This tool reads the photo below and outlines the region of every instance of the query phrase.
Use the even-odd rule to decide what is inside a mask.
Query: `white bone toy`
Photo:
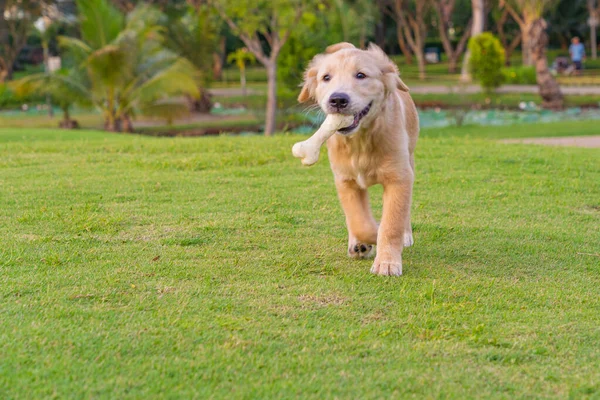
[[[292,151],[295,158],[300,158],[303,165],[309,166],[314,164],[318,161],[320,152],[320,147],[338,130],[352,125],[354,119],[354,115],[332,114],[328,114],[325,120],[317,131],[308,139],[302,142],[298,142],[293,146]]]

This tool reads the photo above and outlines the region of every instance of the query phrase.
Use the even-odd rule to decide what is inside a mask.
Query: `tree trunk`
[[[448,69],[449,73],[455,73],[457,69],[458,61],[460,55],[459,52],[453,52],[452,54],[448,55],[448,60],[449,64]]]
[[[484,0],[472,0],[472,12],[473,24],[471,30],[471,37],[477,36],[483,32],[485,15],[484,14]],[[463,82],[471,82],[472,78],[469,69],[469,64],[470,54],[468,49],[464,57],[461,72],[461,76],[460,80]]]
[[[132,133],[134,133],[133,124],[130,116],[126,114],[126,115],[123,116],[122,120],[122,124],[121,128],[123,132]]]
[[[245,67],[240,69],[240,82],[242,90],[242,94],[244,98],[245,97],[247,96],[246,77],[246,72]]]
[[[48,41],[44,39],[43,41],[42,39],[43,55],[44,71],[46,74],[50,74],[49,65],[49,46]],[[48,110],[48,116],[51,118],[55,117],[54,116],[54,112],[52,104],[51,97],[48,93],[46,96],[46,103]]]
[[[401,51],[405,58],[405,63],[408,64],[413,64],[413,55],[409,47],[406,42],[402,29],[402,28],[398,22],[397,25],[397,29],[396,27],[397,34],[398,44],[401,50]]]
[[[511,58],[514,51],[517,47],[521,41],[521,37],[520,35],[516,35],[512,42],[505,49],[505,65],[510,67],[511,63]]]
[[[64,107],[66,108],[63,108],[63,123],[66,125],[64,126],[69,126],[71,121],[70,115],[68,107]]]
[[[416,3],[416,8],[414,13],[409,12],[401,0],[396,0],[394,6],[395,15],[397,19],[397,23],[402,29],[403,36],[417,60],[419,72],[419,79],[424,80],[426,76],[424,50],[424,44],[427,34],[427,25],[425,21],[425,16],[431,3],[425,1]]]
[[[522,66],[533,66],[533,61],[531,53],[531,24],[523,25],[522,32],[522,38],[521,42],[522,54]]]
[[[265,136],[273,136],[275,131],[276,123],[277,99],[277,68],[276,59],[271,59],[266,65],[268,80],[267,102],[266,109]]]
[[[562,35],[558,35],[558,40],[560,44],[560,49],[565,52],[568,50],[569,45],[568,41],[566,37]]]
[[[383,49],[387,49],[386,36],[386,20],[383,16],[385,15],[385,2],[381,1],[376,1],[379,14],[382,17],[376,19],[375,30],[375,41],[378,46]]]
[[[199,88],[200,98],[195,98],[191,96],[187,95],[186,98],[188,105],[189,111],[192,113],[199,113],[206,114],[211,112],[213,106],[211,96],[207,89],[203,88]]]
[[[596,30],[597,26],[593,23],[590,27],[590,31],[591,39],[590,41],[591,45],[591,58],[595,60],[598,56],[597,55],[597,34]]]
[[[415,51],[415,56],[417,60],[418,67],[419,73],[419,79],[421,80],[425,80],[426,78],[426,70],[424,52],[422,48],[420,48]]]
[[[121,120],[112,116],[110,116],[105,119],[104,128],[106,131],[111,132],[120,132],[121,130]]]
[[[72,119],[71,119],[68,107],[63,107],[62,109],[63,113],[63,117],[61,121],[59,123],[59,128],[64,129],[79,129],[79,125],[77,121]]]
[[[9,61],[7,64],[7,68],[6,69],[1,75],[5,76],[4,77],[4,81],[11,81],[13,78],[14,67],[14,63]]]
[[[360,30],[359,39],[359,48],[364,49],[366,48],[366,35],[367,37],[366,30],[366,25],[367,24],[363,23]]]
[[[1,55],[0,58],[0,83],[4,83],[7,80],[8,70],[6,66],[6,63],[2,57]]]
[[[591,59],[597,59],[597,28],[599,23],[600,11],[600,7],[596,8],[595,0],[588,0],[587,2],[589,14],[590,37],[591,51]]]
[[[564,99],[562,93],[558,84],[550,72],[548,66],[546,52],[546,48],[548,44],[548,36],[546,32],[547,24],[542,17],[532,22],[528,36],[530,39],[530,47],[532,58],[535,63],[537,81],[540,95],[543,100],[543,108],[558,109],[563,108],[564,104]]]
[[[448,35],[448,30],[450,22],[450,16],[454,8],[453,3],[447,3],[445,4],[440,2],[435,4],[435,9],[437,14],[438,26],[438,30],[441,41],[449,63],[448,69],[449,73],[455,73],[457,68],[458,58],[464,51],[471,30],[472,18],[468,23],[462,36],[455,49],[454,48]]]
[[[226,36],[222,36],[219,41],[218,51],[213,54],[213,78],[216,80],[222,80],[224,60],[226,49]]]

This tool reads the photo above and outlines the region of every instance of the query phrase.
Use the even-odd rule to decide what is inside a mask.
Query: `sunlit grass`
[[[289,149],[301,137],[281,135],[274,137],[156,138],[95,132],[18,129],[0,130],[0,397],[5,398],[506,398],[594,398],[600,396],[600,236],[600,177],[599,150],[501,144],[494,139],[509,137],[597,134],[597,121],[539,125],[452,128],[423,131],[418,147],[413,219],[416,245],[404,252],[404,277],[388,279],[369,275],[370,261],[354,261],[346,258],[346,231],[325,154],[315,167],[303,168]],[[381,214],[381,187],[371,190],[374,209]]]

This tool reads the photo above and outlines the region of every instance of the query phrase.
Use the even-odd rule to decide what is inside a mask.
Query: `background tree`
[[[15,62],[19,54],[26,44],[28,36],[32,28],[34,22],[41,14],[42,6],[43,2],[39,0],[0,0],[0,82],[11,80]]]
[[[48,73],[50,69],[49,61],[50,59],[50,48],[49,50],[50,42],[57,36],[58,28],[58,24],[47,15],[44,15],[33,24],[39,33],[43,50],[43,61],[45,72]],[[51,100],[51,93],[47,93],[47,103],[49,116],[53,117],[53,108]]]
[[[196,69],[187,59],[181,57],[164,47],[163,29],[158,25],[161,16],[160,12],[147,6],[139,6],[125,18],[123,14],[105,0],[78,0],[77,5],[79,10],[81,38],[61,37],[61,44],[75,60],[76,64],[85,69],[90,86],[78,85],[79,93],[104,114],[106,130],[113,131],[133,131],[132,120],[138,112],[146,115],[162,117],[169,120],[188,111],[186,106],[178,102],[168,100],[174,96],[187,95],[198,95]]]
[[[215,43],[212,55],[213,64],[212,65],[212,78],[215,80],[221,80],[223,75],[223,68],[226,61],[227,51],[227,34],[225,25],[220,21],[214,21],[211,19],[213,26],[215,36],[216,34]],[[207,7],[208,0],[186,0],[186,3],[189,7],[193,7],[197,12],[201,12],[202,9]],[[175,0],[180,1],[182,0]]]
[[[548,32],[550,40],[554,43],[558,43],[563,51],[567,51],[570,44],[570,39],[575,35],[583,38],[587,33],[588,27],[587,22],[588,16],[588,12],[586,4],[588,0],[559,0],[554,7],[549,7],[545,15],[548,24],[552,29]]]
[[[536,70],[536,76],[540,95],[543,100],[543,105],[545,108],[556,109],[562,108],[564,104],[564,100],[558,84],[550,72],[548,66],[546,54],[546,49],[548,45],[548,36],[546,32],[547,25],[543,18],[538,18],[532,23],[529,34],[531,54],[535,64]]]
[[[589,16],[588,22],[590,27],[590,33],[591,55],[592,59],[597,59],[597,28],[600,23],[600,2],[597,0],[587,0],[587,5]]]
[[[245,98],[247,94],[246,79],[246,64],[248,63],[255,62],[256,59],[253,54],[249,52],[247,48],[241,48],[233,52],[228,55],[227,61],[236,65],[240,72],[240,84],[242,89],[242,93]]]
[[[456,0],[433,0],[434,4],[434,8],[437,16],[437,24],[439,33],[449,64],[448,68],[450,73],[456,72],[459,57],[464,53],[467,42],[471,34],[472,17],[467,21],[460,24],[453,24],[453,16],[455,13]],[[454,26],[463,26],[463,32],[455,47],[453,45],[449,33],[451,29],[455,30]]]
[[[395,23],[395,27],[396,39],[401,52],[404,56],[404,60],[406,64],[413,64],[413,54],[411,49],[407,42],[405,36],[405,32],[402,24],[395,10],[395,4],[396,0],[384,1],[383,6],[384,12],[393,19]]]
[[[521,41],[522,55],[522,64],[528,66],[533,66],[534,62],[531,51],[531,43],[535,38],[531,37],[531,33],[539,31],[531,29],[534,22],[543,16],[546,11],[557,4],[557,0],[500,0],[500,6],[505,8],[511,15],[518,24],[520,28],[522,37]]]
[[[340,28],[342,36],[340,40],[355,43],[361,48],[365,48],[367,44],[367,38],[370,33],[374,31],[375,27],[375,22],[378,17],[378,10],[375,4],[370,0],[333,0],[333,9],[335,9],[335,15],[330,16],[330,23],[336,17],[340,25],[333,29]]]
[[[190,0],[111,0],[114,5],[122,12],[126,13],[130,12],[137,6],[141,4],[150,5],[165,11],[169,8],[183,6],[194,2]]]
[[[91,86],[85,75],[85,71],[74,67],[68,69],[64,68],[58,71],[53,72],[47,71],[43,73],[32,74],[13,82],[11,86],[19,96],[25,96],[33,94],[41,94],[51,97],[52,103],[58,106],[61,110],[63,114],[62,119],[59,123],[59,127],[65,129],[74,129],[79,127],[77,121],[73,120],[70,113],[72,106],[76,104],[86,107],[91,107],[89,92]]]
[[[485,9],[484,0],[471,0],[472,15],[471,38],[472,38],[483,33],[484,29],[485,13]],[[467,51],[463,59],[463,63],[461,73],[461,82],[469,82],[471,79],[469,64],[470,55],[470,51]]]
[[[419,79],[424,80],[426,76],[424,50],[425,42],[427,35],[428,25],[426,21],[426,17],[431,7],[430,1],[414,0],[395,0],[391,6],[391,10],[397,22],[400,26],[405,40],[415,57],[417,61],[419,72]]]
[[[188,104],[191,111],[207,113],[212,109],[212,104],[208,90],[212,78],[213,54],[217,48],[218,33],[219,25],[215,15],[211,14],[210,9],[205,5],[200,5],[196,7],[188,6],[170,9],[165,12],[164,26],[165,32],[165,46],[175,53],[191,62],[198,71],[197,85],[200,97],[187,96]]]
[[[507,67],[511,64],[511,59],[512,55],[521,42],[521,36],[518,25],[512,19],[507,9],[503,8],[504,9],[494,9],[493,13],[495,21],[496,31],[501,42],[505,50],[506,62]]]
[[[286,45],[282,50],[278,60],[278,92],[279,98],[284,100],[283,104],[291,103],[295,104],[298,93],[298,85],[303,79],[303,73],[311,59],[317,54],[324,51],[329,44],[344,41],[357,43],[360,34],[359,29],[355,27],[357,21],[345,18],[339,12],[339,5],[334,2],[320,3],[312,12],[304,12],[301,21],[291,34]],[[347,28],[342,28],[343,24]],[[348,11],[352,9],[344,9]]]
[[[266,69],[268,82],[265,129],[265,136],[273,136],[276,126],[277,96],[277,61],[282,48],[288,39],[293,29],[296,29],[307,3],[301,0],[212,0],[212,3],[234,34],[240,38],[257,59]]]

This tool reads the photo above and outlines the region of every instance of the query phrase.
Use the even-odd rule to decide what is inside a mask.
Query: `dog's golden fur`
[[[402,249],[413,244],[410,217],[410,209],[414,176],[414,152],[419,132],[419,123],[417,111],[406,86],[399,77],[398,68],[379,47],[372,45],[366,50],[361,50],[348,43],[340,43],[327,48],[325,54],[315,56],[304,75],[304,84],[298,99],[301,103],[311,99],[317,102],[326,113],[340,112],[346,114],[358,114],[371,104],[371,108],[355,130],[349,134],[336,133],[327,142],[328,152],[338,194],[345,213],[349,237],[348,252],[351,257],[364,258],[372,253],[372,245],[377,244],[377,253],[371,271],[383,275],[400,275],[402,271]],[[368,197],[367,188],[376,184],[384,185],[382,222],[378,225],[371,213]],[[338,110],[332,109],[330,96],[335,93],[343,93],[349,97],[348,109]]]

